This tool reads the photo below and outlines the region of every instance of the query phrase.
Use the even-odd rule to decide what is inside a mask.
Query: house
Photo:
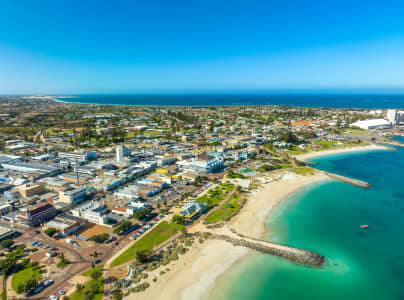
[[[195,201],[191,201],[184,206],[179,213],[180,215],[189,220],[193,220],[197,218],[202,214],[207,211],[207,205],[203,203],[200,203]]]

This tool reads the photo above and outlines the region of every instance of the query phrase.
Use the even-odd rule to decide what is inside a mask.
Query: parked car
[[[34,291],[34,294],[37,294],[43,291],[45,287],[42,285],[38,286]]]
[[[49,281],[44,282],[44,287],[47,287],[53,284],[55,282],[52,280],[47,280]]]
[[[59,297],[52,295],[48,298],[50,298],[50,300],[59,300]]]

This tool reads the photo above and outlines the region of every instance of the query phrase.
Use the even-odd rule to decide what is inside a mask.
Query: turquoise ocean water
[[[278,258],[259,254],[254,254],[238,263],[232,270],[221,277],[212,298],[221,300],[305,299],[404,299],[404,148],[397,151],[372,151],[323,157],[312,160],[318,163],[318,168],[367,181],[373,185],[369,190],[334,181],[318,183],[306,187],[286,200],[275,212],[268,224],[271,232],[268,239],[294,246],[314,250],[326,256],[327,260],[324,269],[314,269],[293,264]],[[370,224],[370,229],[359,229],[361,224]]]

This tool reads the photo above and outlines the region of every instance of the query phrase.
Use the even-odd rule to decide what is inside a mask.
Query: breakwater
[[[397,141],[388,141],[390,142],[385,142],[379,143],[380,145],[384,146],[388,145],[386,146],[392,146],[404,148],[404,143]],[[392,148],[389,149],[393,150],[397,150],[398,149]]]
[[[213,239],[225,241],[235,246],[240,246],[244,247],[263,253],[271,255],[277,256],[295,263],[308,266],[317,268],[321,268],[324,264],[325,260],[324,256],[313,251],[292,247],[270,242],[253,238],[238,234],[233,231],[238,236],[233,236],[222,234],[216,234],[208,233],[207,237]]]
[[[333,179],[350,184],[356,186],[364,188],[367,188],[372,187],[370,186],[372,185],[367,182],[360,180],[344,176],[329,172],[325,171],[318,171],[324,174]]]

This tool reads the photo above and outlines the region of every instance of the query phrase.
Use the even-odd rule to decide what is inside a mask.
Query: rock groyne
[[[350,184],[356,186],[364,188],[370,188],[371,186],[372,185],[367,182],[352,178],[340,175],[337,174],[324,171],[319,171],[322,173],[333,179]]]
[[[235,246],[240,246],[252,249],[259,252],[280,257],[295,263],[308,266],[317,268],[321,268],[324,264],[325,260],[324,256],[312,251],[283,245],[247,237],[242,238],[227,236],[229,235],[210,234],[209,238],[225,241]]]

